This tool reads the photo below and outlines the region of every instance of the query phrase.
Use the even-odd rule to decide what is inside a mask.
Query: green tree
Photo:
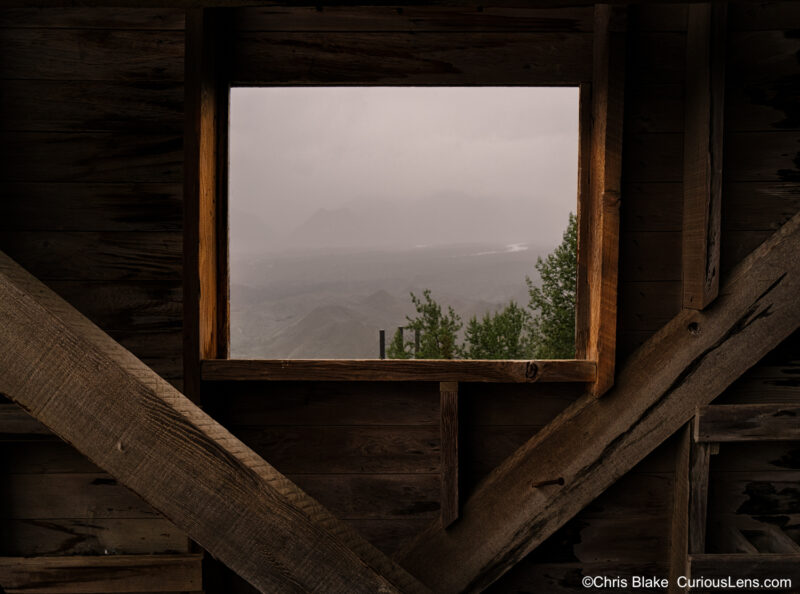
[[[530,358],[531,352],[530,338],[528,329],[531,323],[531,314],[512,300],[503,310],[491,314],[487,313],[479,320],[475,315],[471,318],[467,326],[465,337],[464,356],[469,359],[523,359]]]
[[[526,280],[530,297],[529,306],[533,313],[529,330],[533,358],[549,359],[573,358],[575,353],[575,301],[577,278],[577,221],[575,215],[570,212],[568,225],[560,245],[544,259],[539,257],[535,266],[540,275],[541,287],[535,286],[529,276]]]
[[[449,305],[445,314],[441,305],[432,299],[430,289],[424,289],[421,299],[411,292],[411,299],[417,313],[414,318],[407,316],[408,324],[404,327],[409,330],[412,337],[418,329],[420,333],[420,343],[416,358],[423,359],[452,359],[461,355],[461,349],[457,342],[457,334],[463,325],[460,317]],[[413,341],[403,341],[402,331],[397,330],[387,353],[389,358],[415,358]]]

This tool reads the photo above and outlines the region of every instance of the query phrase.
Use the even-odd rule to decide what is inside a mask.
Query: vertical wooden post
[[[458,445],[459,433],[458,382],[441,382],[440,387],[440,419],[441,441],[441,517],[442,527],[446,528],[459,517],[459,452]]]
[[[592,146],[592,99],[591,84],[580,84],[579,93],[579,152],[578,156],[577,257],[575,331],[575,359],[585,359],[587,355],[591,320],[590,315],[590,300],[588,272],[590,259],[589,255],[592,243],[589,237],[591,232],[590,221],[591,206],[590,181]]]
[[[193,9],[186,12],[185,100],[184,217],[184,391],[195,403],[200,401],[200,359],[214,358],[227,352],[227,332],[220,333],[220,325],[228,321],[220,312],[227,307],[227,279],[220,279],[220,257],[227,257],[227,247],[220,251],[219,230],[222,226],[218,216],[221,179],[219,175],[221,140],[220,129],[227,130],[227,87],[221,75],[223,57],[224,13],[210,9]]]
[[[689,476],[690,488],[689,515],[689,555],[705,553],[709,478],[710,466],[710,457],[714,444],[696,441],[697,424],[696,419],[692,422],[694,426],[690,460],[690,472]]]
[[[685,135],[684,141],[682,273],[683,277],[683,307],[702,310],[717,297],[719,287],[720,245],[721,233],[721,195],[723,148],[726,8],[726,3],[689,4],[688,11],[687,35]]]
[[[597,380],[591,389],[593,395],[600,396],[614,384],[616,333],[616,320],[622,156],[626,50],[625,35],[627,9],[596,4],[595,11],[592,98],[593,123],[591,145],[591,170],[588,224],[591,231],[587,236],[587,271],[590,307],[587,358],[597,361]]]
[[[382,328],[379,332],[379,359],[386,359],[385,331]]]
[[[691,422],[675,435],[678,441],[676,449],[670,547],[669,594],[678,594],[686,591],[678,587],[677,580],[680,576],[687,576],[689,553],[688,547],[689,537],[689,527],[688,523],[690,492],[689,476],[692,441]]]

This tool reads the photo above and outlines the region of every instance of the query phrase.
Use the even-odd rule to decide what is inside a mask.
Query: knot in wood
[[[529,381],[535,380],[538,374],[539,370],[538,365],[534,362],[527,362],[525,372],[526,379]]]

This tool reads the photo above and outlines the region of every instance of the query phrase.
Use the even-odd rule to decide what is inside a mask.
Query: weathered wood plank
[[[796,183],[788,182],[735,182],[724,185],[723,190],[724,200],[722,206],[722,223],[724,231],[733,230],[737,231],[750,230],[775,230],[791,218],[796,212],[800,211],[800,193]]]
[[[737,527],[727,524],[711,531],[712,542],[708,543],[715,553],[736,554],[757,554],[758,550],[753,545],[742,533]]]
[[[230,427],[233,433],[262,457],[267,458],[281,473],[300,474],[339,473],[437,473],[441,472],[440,435],[438,426],[426,427],[393,427],[389,426],[355,427],[338,426],[294,427],[251,426],[247,427]]]
[[[122,232],[118,233],[76,232],[14,232],[0,234],[0,248],[19,260],[20,264],[43,280],[77,281],[99,280],[108,281],[174,281],[181,279],[182,238],[180,232]]]
[[[64,29],[8,29],[0,29],[0,53],[5,57],[0,66],[0,78],[15,79],[79,80],[93,81],[106,80],[183,81],[184,33],[180,31],[146,31],[98,30],[78,28]]]
[[[301,84],[462,85],[574,85],[591,80],[591,34],[583,33],[455,33],[444,35],[437,33],[290,33],[246,32],[238,36],[234,48],[232,82],[241,85],[264,84],[288,85]]]
[[[591,306],[589,280],[591,233],[590,220],[592,209],[591,178],[593,107],[591,84],[587,83],[579,87],[578,166],[578,196],[576,216],[577,222],[577,264],[575,298],[575,359],[585,359],[589,348],[591,315]]]
[[[459,387],[457,382],[442,382],[440,386],[441,478],[441,518],[442,526],[446,528],[458,519],[460,505],[459,482],[460,473],[459,446]]]
[[[49,557],[0,557],[0,582],[8,594],[28,593],[45,594],[89,594],[155,592],[174,592],[197,591],[202,588],[202,573],[201,568],[202,554],[185,555],[128,555]]]
[[[675,594],[685,591],[677,585],[678,577],[686,574],[688,564],[689,542],[689,513],[691,490],[690,477],[691,428],[688,424],[676,434],[677,445],[675,449],[675,468],[672,495],[673,499],[670,536],[669,573],[669,584],[668,593]]]
[[[672,319],[681,309],[682,286],[680,282],[672,281],[654,282],[629,282],[621,283],[620,288],[619,306],[620,314],[620,328],[626,331],[657,330]]]
[[[689,481],[690,493],[688,515],[688,553],[693,554],[706,553],[709,478],[711,446],[705,443],[692,443],[690,454]]]
[[[399,7],[391,6],[326,6],[321,11],[314,7],[252,7],[236,9],[234,13],[234,27],[237,32],[252,31],[270,31],[275,32],[308,31],[423,32],[428,31],[451,32],[479,31],[512,32],[591,32],[593,25],[591,6],[559,9],[523,8],[511,8],[499,6],[411,6]]]
[[[317,360],[249,360],[241,359],[217,360],[210,359],[202,361],[202,379],[209,381],[258,381],[271,380],[294,381],[298,380],[315,381],[412,381],[429,382],[433,381],[530,383],[537,382],[591,382],[595,379],[596,367],[595,361],[571,360],[499,361],[485,360]]]
[[[177,183],[181,181],[183,160],[182,139],[179,135],[121,133],[107,132],[77,133],[33,132],[6,132],[0,150],[0,173],[6,182],[78,182]]]
[[[701,442],[754,441],[769,441],[800,440],[800,405],[762,404],[711,405],[698,408],[698,423],[695,430],[695,440]]]
[[[445,534],[438,524],[429,526],[401,556],[403,564],[438,591],[478,590],[488,585],[563,524],[693,416],[696,406],[707,404],[800,325],[800,312],[794,302],[800,286],[796,254],[800,253],[800,215],[796,216],[733,271],[714,306],[703,312],[683,311],[629,358],[612,391],[604,399],[583,398],[574,404],[487,477],[462,505],[462,518]],[[536,489],[531,484],[560,478],[563,484]],[[576,448],[576,435],[585,446]]]
[[[764,524],[756,529],[742,528],[742,532],[755,546],[757,553],[778,554],[800,554],[800,545],[793,540],[781,529],[774,525]]]
[[[167,133],[181,133],[183,125],[183,84],[179,82],[94,81],[3,80],[3,93],[0,97],[0,112],[3,116],[1,127],[5,130],[54,132],[79,131],[87,132],[100,131]]]
[[[377,590],[425,591],[423,587],[284,477],[57,296],[3,255],[0,279],[0,368],[0,391],[26,407],[37,418],[173,521],[206,549],[262,590],[326,589],[332,591]]]
[[[3,489],[3,508],[0,512],[0,517],[7,519],[28,519],[47,520],[65,518],[89,520],[93,518],[118,519],[133,518],[137,519],[158,518],[159,514],[149,505],[105,473],[91,474],[86,473],[76,474],[62,472],[53,474],[27,474],[13,475]]]
[[[588,254],[586,263],[589,292],[589,324],[586,357],[597,362],[597,377],[590,391],[596,396],[602,395],[613,385],[616,358],[617,294],[623,132],[626,47],[624,10],[612,9],[607,6],[596,6],[595,11],[592,92],[592,121],[590,163],[589,201],[586,214],[591,231],[583,248]]]
[[[703,309],[716,298],[719,291],[722,187],[725,74],[725,36],[727,21],[726,5],[704,3],[690,6],[688,10],[686,97],[683,178],[683,229],[682,258],[683,280],[683,307]]]
[[[180,184],[140,183],[133,184],[101,183],[48,183],[29,182],[0,184],[3,200],[0,204],[0,231],[74,231],[109,232],[132,231],[180,231],[182,227],[182,188]]]
[[[114,7],[102,6],[88,7],[62,7],[56,10],[32,7],[28,8],[12,8],[0,10],[0,21],[4,28],[41,28],[92,29],[175,30],[182,31],[184,27],[184,11],[176,9],[130,8],[123,10]]]
[[[0,545],[5,556],[27,556],[122,555],[128,554],[135,555],[189,553],[189,543],[186,535],[165,519],[111,519],[90,517],[81,519],[34,519],[0,520]]]

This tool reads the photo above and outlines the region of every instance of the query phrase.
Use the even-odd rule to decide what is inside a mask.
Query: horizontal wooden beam
[[[719,579],[729,577],[733,580],[742,579],[760,580],[771,579],[791,579],[791,584],[783,588],[774,588],[770,590],[777,592],[796,591],[797,582],[800,577],[797,570],[800,565],[800,554],[704,554],[700,555],[690,555],[689,560],[691,576],[698,578]],[[737,591],[754,591],[758,588],[752,586],[737,588]],[[706,588],[698,587],[692,591],[704,591]]]
[[[95,594],[161,592],[198,592],[202,590],[202,554],[186,554],[182,555],[166,554],[160,555],[60,556],[54,557],[0,557],[0,585],[7,594],[27,593],[56,594]]]
[[[795,216],[732,271],[714,304],[702,312],[685,309],[628,358],[610,392],[600,400],[588,395],[578,400],[486,477],[462,505],[460,519],[445,532],[438,522],[431,524],[398,557],[405,567],[438,592],[478,591],[487,587],[649,454],[694,415],[697,407],[708,404],[742,374],[800,326],[800,312],[796,299],[800,286],[800,214]]]
[[[739,405],[710,405],[701,407],[698,411],[694,439],[698,442],[774,441],[800,440],[800,405],[784,404],[743,404]]]
[[[313,381],[407,381],[524,383],[543,382],[593,382],[596,375],[596,365],[593,361],[579,360],[496,361],[492,360],[382,360],[378,359],[360,360],[233,360],[203,360],[201,369],[202,379],[208,381],[308,380]]]
[[[194,8],[229,8],[249,6],[318,6],[319,2],[311,0],[136,0],[80,0],[80,6],[87,7],[98,6],[146,8],[152,7],[177,8],[189,9]],[[565,6],[593,6],[596,0],[571,0],[565,4],[564,0],[489,0],[476,5],[485,7],[560,8]],[[336,6],[414,6],[423,5],[446,6],[476,6],[475,0],[413,0],[402,2],[394,2],[387,0],[338,0]],[[4,0],[4,7],[10,8],[21,7],[72,7],[76,5],[76,0]],[[606,0],[606,4],[675,3],[675,0]],[[749,2],[755,2],[763,0],[745,0]],[[698,0],[688,0],[693,3]]]
[[[135,357],[5,255],[0,255],[0,391],[167,517],[193,539],[261,591],[392,592],[424,592],[426,588],[296,486]]]

